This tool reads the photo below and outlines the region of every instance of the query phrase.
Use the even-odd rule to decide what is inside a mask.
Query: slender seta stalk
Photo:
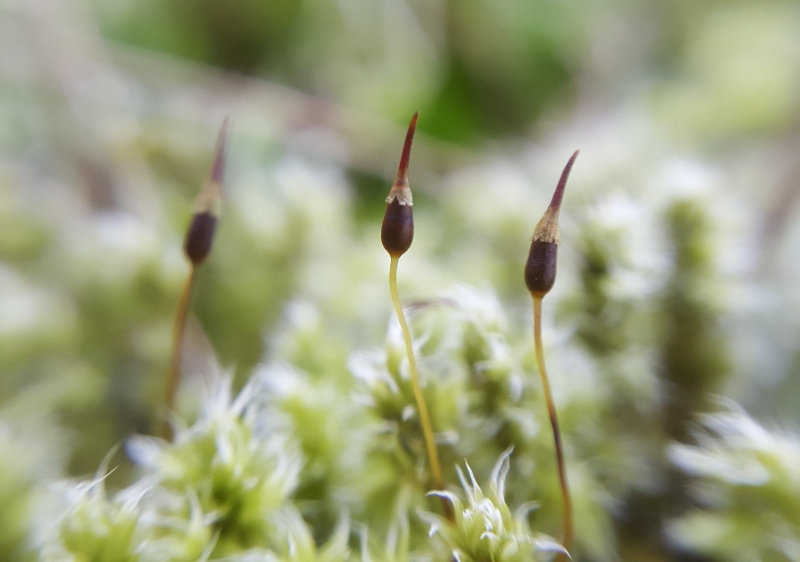
[[[176,395],[180,385],[185,329],[191,298],[199,266],[205,261],[211,249],[218,220],[221,212],[222,194],[222,183],[228,134],[228,118],[223,121],[218,137],[210,180],[204,184],[196,200],[195,210],[184,241],[184,252],[189,262],[190,268],[181,295],[174,322],[171,357],[166,389],[166,414],[162,432],[165,439],[172,439],[172,430],[168,417],[174,409]]]
[[[402,330],[409,364],[409,371],[414,395],[418,408],[425,442],[435,486],[437,490],[442,490],[444,485],[429,413],[419,383],[411,335],[399,297],[397,286],[397,267],[399,260],[399,256],[391,256],[389,279],[390,291],[393,304],[396,313]]]
[[[415,113],[409,125],[396,178],[387,198],[387,209],[382,223],[381,238],[384,247],[390,256],[389,285],[392,303],[403,333],[408,362],[410,379],[420,419],[435,489],[444,490],[444,483],[429,413],[422,391],[420,387],[411,334],[405,316],[397,288],[397,269],[400,257],[408,250],[413,240],[414,231],[413,216],[413,200],[408,180],[408,169],[411,147],[419,113]],[[442,504],[447,517],[452,519],[452,506],[443,498]]]
[[[557,415],[549,384],[544,358],[541,331],[541,311],[542,297],[533,295],[534,311],[534,341],[537,364],[544,391],[547,409],[552,428],[554,438],[559,480],[564,505],[563,510],[563,533],[562,544],[568,551],[571,545],[573,535],[572,522],[572,511],[571,498],[566,473],[563,449]]]
[[[166,397],[167,418],[164,423],[162,435],[167,439],[171,439],[171,426],[169,422],[169,413],[173,411],[175,398],[181,377],[182,347],[187,316],[196,274],[196,269],[192,264],[183,287],[173,325],[172,340],[172,348],[170,362],[170,368],[167,380]]]
[[[535,228],[524,276],[527,287],[533,299],[534,323],[534,343],[537,365],[543,388],[549,418],[551,423],[554,439],[559,481],[564,505],[563,510],[563,534],[562,543],[565,549],[570,550],[573,538],[572,507],[566,472],[563,448],[556,410],[551,391],[545,364],[541,330],[542,302],[544,297],[553,287],[556,275],[557,253],[560,237],[558,219],[563,195],[570,172],[579,153],[577,150],[569,160],[563,172],[548,208]],[[562,560],[564,555],[560,554],[556,560]]]

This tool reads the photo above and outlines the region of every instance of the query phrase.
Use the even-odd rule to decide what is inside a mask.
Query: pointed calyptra
[[[184,245],[186,255],[194,267],[199,266],[207,257],[211,248],[218,220],[221,212],[222,196],[222,187],[228,132],[228,118],[226,118],[221,126],[216,147],[214,163],[209,181],[204,184],[197,198],[195,206],[195,212],[187,232]]]
[[[381,239],[384,247],[391,256],[401,256],[408,250],[413,240],[414,233],[413,212],[413,200],[408,180],[408,169],[411,147],[419,113],[415,113],[409,125],[396,178],[386,200],[387,206],[381,229]]]
[[[541,298],[551,290],[555,282],[558,245],[560,241],[560,235],[558,221],[561,204],[568,177],[579,152],[575,151],[563,171],[549,206],[537,225],[534,232],[524,275],[527,288],[533,296]]]

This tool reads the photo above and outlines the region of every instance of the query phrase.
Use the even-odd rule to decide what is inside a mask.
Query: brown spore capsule
[[[541,298],[551,290],[555,282],[557,267],[557,254],[560,237],[558,222],[561,203],[568,178],[579,151],[575,151],[565,167],[547,210],[540,220],[535,229],[524,274],[526,286],[533,296]]]
[[[557,259],[558,243],[546,242],[534,240],[531,245],[528,259],[525,268],[525,280],[528,290],[533,294],[539,296],[543,296],[549,292],[554,285],[557,271]]]
[[[393,200],[387,206],[386,212],[382,223],[381,234],[381,239],[384,247],[389,254],[399,256],[405,253],[410,247],[412,243],[414,234],[413,209],[412,205],[403,205],[397,200]]]
[[[218,220],[216,216],[209,212],[201,212],[194,215],[186,236],[184,247],[185,252],[191,263],[196,266],[202,263],[210,252],[213,243],[213,239]]]
[[[408,250],[413,240],[414,233],[413,210],[413,199],[408,180],[408,169],[411,147],[419,113],[415,113],[412,119],[408,129],[396,178],[386,200],[387,206],[381,229],[381,239],[384,247],[390,255],[399,257]]]

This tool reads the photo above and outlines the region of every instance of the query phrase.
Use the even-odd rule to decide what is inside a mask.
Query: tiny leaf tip
[[[576,150],[569,159],[563,171],[552,198],[549,207],[556,210],[560,209],[563,196],[569,176],[576,159],[580,152],[580,150]]]
[[[410,160],[410,153],[414,135],[418,119],[419,112],[415,112],[412,118],[408,128],[404,144],[400,162],[395,183],[406,183],[407,181],[408,168]]]

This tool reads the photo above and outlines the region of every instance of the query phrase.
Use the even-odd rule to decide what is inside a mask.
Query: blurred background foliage
[[[800,192],[800,4],[790,0],[679,1],[435,0],[0,0],[0,441],[10,465],[0,468],[0,521],[30,509],[24,492],[53,476],[92,474],[110,449],[135,432],[147,433],[165,415],[160,406],[168,360],[172,319],[186,268],[180,247],[194,197],[209,172],[216,129],[227,114],[233,119],[224,214],[212,256],[201,270],[189,330],[182,412],[190,418],[216,364],[232,369],[240,386],[258,363],[278,356],[345,389],[351,352],[381,346],[390,310],[385,284],[386,260],[376,234],[406,123],[416,109],[422,114],[410,172],[418,224],[415,244],[401,268],[401,293],[425,301],[457,281],[495,289],[520,335],[530,330],[521,270],[531,231],[571,150],[582,148],[565,204],[561,276],[550,303],[553,373],[588,370],[604,380],[597,402],[585,396],[565,406],[565,425],[579,452],[602,459],[592,470],[628,506],[614,515],[620,555],[625,560],[697,559],[663,546],[656,520],[681,515],[695,502],[687,477],[665,459],[669,442],[692,443],[694,413],[716,408],[708,392],[733,397],[765,424],[794,427],[800,420],[800,292],[797,287],[800,231],[794,219]],[[622,482],[615,459],[627,456],[664,474],[659,485],[636,469],[637,486]],[[2,526],[0,559],[16,560],[26,540],[20,526]],[[585,411],[601,411],[606,436],[640,432],[614,447],[580,424]],[[614,558],[608,530],[598,529],[600,548],[585,542],[586,560]],[[573,382],[560,382],[565,402],[585,382],[577,373]],[[120,485],[131,474],[120,454],[121,467],[108,481]],[[707,555],[737,560],[731,549],[710,546]],[[704,551],[695,533],[674,543]],[[693,528],[675,523],[668,536]],[[313,481],[299,493],[316,494]],[[458,449],[446,460],[460,463]]]

